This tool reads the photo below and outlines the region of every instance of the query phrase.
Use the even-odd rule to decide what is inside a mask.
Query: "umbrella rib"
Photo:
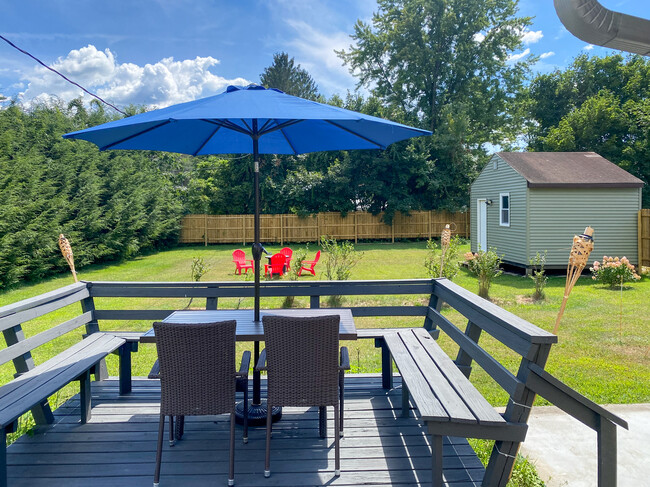
[[[304,119],[293,119],[285,122],[279,123],[277,123],[277,120],[273,120],[275,121],[277,125],[265,131],[264,132],[260,131],[260,136],[263,135],[274,132],[274,131],[281,130],[292,125],[305,121]]]
[[[285,140],[292,150],[294,154],[297,154],[295,147],[289,139],[283,128],[281,129],[279,129]]]
[[[251,136],[251,133],[247,131],[243,128],[233,123],[228,120],[216,119],[202,119],[205,121],[219,126],[234,131],[247,135]]]
[[[192,154],[195,158],[199,153],[212,138],[222,127],[218,125],[215,130],[211,133],[195,152]]]
[[[375,141],[369,138],[355,132],[337,123],[330,120],[326,120],[324,121],[328,123],[355,136],[360,138],[376,146],[381,149],[386,149],[386,146]]]
[[[275,120],[267,119],[263,126],[259,129],[260,134],[261,133],[265,133],[264,132],[271,123],[275,121],[276,124],[278,122]]]
[[[170,123],[173,120],[169,119],[159,124],[154,126],[147,129],[131,135],[125,138],[119,140],[107,145],[99,148],[101,151],[113,148],[113,147],[134,138],[149,132]]]

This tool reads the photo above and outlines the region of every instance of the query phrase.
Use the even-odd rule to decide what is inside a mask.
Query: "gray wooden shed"
[[[638,264],[638,213],[641,208],[642,181],[594,152],[500,152],[495,154],[471,186],[471,249],[475,252],[480,248],[496,248],[499,254],[504,254],[504,263],[528,268],[530,260],[538,252],[548,251],[547,268],[561,269],[566,267],[573,236],[582,233],[587,225],[594,227],[595,246],[590,259],[590,265],[604,256],[627,256],[631,263]]]

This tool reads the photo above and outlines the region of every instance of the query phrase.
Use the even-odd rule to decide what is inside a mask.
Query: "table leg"
[[[248,425],[255,426],[265,425],[267,420],[267,412],[266,401],[262,401],[261,396],[261,373],[254,369],[253,374],[253,398],[251,403],[247,405],[248,409]],[[237,424],[243,424],[243,413],[244,403],[241,402],[236,405],[235,417]],[[275,406],[272,409],[272,418],[273,422],[278,421],[281,417],[283,408]],[[260,355],[259,343],[257,340],[254,344],[254,367],[256,366]]]

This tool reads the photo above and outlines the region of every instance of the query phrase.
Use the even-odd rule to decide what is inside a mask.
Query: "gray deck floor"
[[[271,465],[272,477],[263,477],[265,428],[251,428],[248,445],[241,442],[242,426],[237,426],[236,467],[236,486],[284,486],[431,485],[431,455],[425,428],[415,417],[401,418],[401,391],[398,377],[392,391],[382,390],[380,377],[348,375],[346,379],[345,436],[341,441],[341,477],[334,477],[334,460],[332,410],[329,411],[329,439],[321,439],[318,434],[317,408],[284,408],[282,421],[274,424]],[[86,426],[79,424],[78,397],[74,398],[57,410],[55,425],[40,430],[32,437],[24,436],[7,449],[9,486],[152,486],[155,458],[159,405],[159,381],[137,378],[131,395],[119,397],[116,379],[93,383],[93,418]],[[227,485],[228,451],[228,422],[226,416],[187,418],[184,438],[171,449],[165,440],[163,452],[161,487],[186,486]],[[464,439],[446,439],[444,449],[445,478],[450,487],[478,486],[483,476],[483,468]]]

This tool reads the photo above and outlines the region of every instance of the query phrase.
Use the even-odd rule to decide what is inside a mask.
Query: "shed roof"
[[[643,181],[635,177],[623,169],[594,152],[499,152],[495,154],[505,161],[518,173],[526,179],[529,188],[638,188],[644,185]]]

